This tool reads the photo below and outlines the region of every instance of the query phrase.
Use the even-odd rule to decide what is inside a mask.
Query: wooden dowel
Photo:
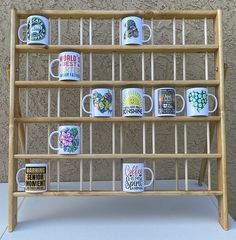
[[[119,19],[128,16],[139,16],[146,19],[150,19],[153,18],[154,20],[161,19],[171,19],[173,18],[180,19],[184,18],[189,19],[201,19],[205,17],[211,19],[215,18],[217,11],[215,10],[183,10],[179,11],[175,10],[159,11],[155,11],[147,10],[143,11],[139,10],[122,10],[124,11],[116,10],[109,11],[105,10],[49,10],[18,10],[17,13],[18,17],[22,18],[26,18],[31,15],[37,14],[52,18],[53,19],[59,18],[66,19],[77,19],[82,18],[87,19],[91,18],[96,19]]]
[[[184,87],[205,86],[214,87],[219,85],[219,81],[215,80],[208,80],[207,82],[204,80],[188,80],[184,81],[180,80],[176,80],[174,83],[172,80],[155,80],[153,79],[152,81],[148,80],[144,81],[138,80],[132,80],[114,81],[114,82],[109,80],[105,81],[69,81],[50,81],[40,80],[36,81],[32,80],[28,81],[23,80],[19,81],[16,81],[15,86],[21,88],[59,88],[57,87],[64,88],[69,88],[98,87],[112,87],[117,88],[130,86],[153,87]]]
[[[49,191],[51,192],[37,193],[18,192],[14,192],[14,196],[17,197],[42,197],[63,196],[134,196],[185,196],[217,196],[222,195],[222,191],[212,191],[204,190],[198,191],[200,190],[184,191],[172,191],[166,190],[154,191],[146,190],[143,192],[131,193],[120,191],[100,191],[95,190],[91,191],[65,191],[55,192]]]
[[[107,118],[103,117],[98,118],[92,117],[23,117],[21,118],[17,117],[15,118],[15,122],[22,123],[57,123],[76,122],[80,123],[85,122],[208,122],[206,121],[213,122],[219,122],[221,117],[217,116],[205,117],[189,117],[185,116],[169,117],[156,117],[149,116],[145,117],[111,117]]]
[[[16,45],[16,49],[18,53],[58,53],[65,50],[70,51],[77,51],[85,53],[102,53],[102,54],[115,52],[113,53],[135,54],[144,52],[147,53],[155,52],[156,53],[174,53],[172,52],[181,53],[203,53],[207,52],[212,53],[216,52],[218,49],[218,44],[199,45],[195,44],[195,45],[156,45],[151,45],[131,46],[113,45],[115,46],[109,45],[82,45],[84,46],[78,45],[51,45],[47,46],[41,45],[26,45],[20,44],[22,45]]]
[[[86,160],[95,159],[120,159],[124,158],[135,159],[133,158],[142,159],[162,159],[160,158],[167,159],[175,159],[173,158],[184,159],[189,158],[194,159],[201,160],[201,158],[212,159],[216,159],[221,158],[222,154],[213,154],[215,153],[209,154],[202,154],[190,153],[186,154],[180,153],[176,154],[172,153],[160,154],[127,154],[122,153],[118,154],[87,154],[69,155],[49,154],[16,154],[14,155],[14,159],[23,159],[27,158],[32,159],[62,159],[88,159]]]

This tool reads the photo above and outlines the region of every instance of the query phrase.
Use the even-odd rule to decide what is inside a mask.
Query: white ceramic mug
[[[25,189],[25,192],[35,193],[46,192],[48,188],[47,184],[48,184],[47,178],[48,178],[48,169],[47,163],[27,163],[24,167],[18,170],[16,176],[16,181],[18,186]],[[20,175],[24,170],[25,172],[25,179],[24,183],[21,183],[19,180]]]
[[[144,163],[123,163],[123,191],[128,192],[143,192],[145,187],[151,186],[154,180],[154,176],[153,172],[150,168],[144,167]],[[144,184],[144,172],[145,170],[149,171],[151,174],[151,179],[149,183],[148,184]]]
[[[122,116],[128,117],[137,116],[135,117],[140,117],[144,116],[145,113],[150,113],[153,107],[153,101],[150,95],[144,94],[144,90],[141,88],[127,88],[122,90]],[[150,100],[151,104],[150,109],[146,110],[145,109],[145,104],[144,97],[146,97]]]
[[[27,23],[21,24],[18,30],[18,37],[20,40],[21,41],[28,44],[37,44],[48,45],[48,34],[49,22],[47,18],[43,16],[37,15],[32,15],[27,18]],[[27,28],[25,40],[23,37],[22,39],[22,32],[23,28]]]
[[[59,126],[58,130],[53,132],[49,135],[48,142],[49,145],[51,149],[58,151],[58,154],[79,154],[80,152],[80,140],[81,142],[80,133],[80,127],[76,125],[66,125],[64,126]],[[53,135],[58,134],[58,147],[56,147],[52,146],[51,142]]]
[[[186,91],[186,98],[187,112],[187,116],[208,116],[210,112],[211,113],[215,112],[217,108],[218,104],[217,98],[212,94],[208,93],[208,88],[198,87],[196,88],[191,88]],[[214,100],[214,108],[213,110],[209,110],[209,96],[211,96]]]
[[[80,54],[76,52],[66,51],[68,52],[61,52],[59,55],[58,59],[54,59],[50,64],[49,69],[50,73],[54,78],[58,78],[60,80],[74,80],[76,81],[81,79],[80,76]],[[52,72],[52,68],[55,63],[58,63],[58,75],[56,75]]]
[[[127,45],[132,44],[137,45],[141,45],[146,42],[148,42],[151,38],[152,34],[152,30],[150,26],[146,24],[144,24],[142,18],[137,16],[129,16],[124,18],[123,17],[121,24],[122,25],[121,30],[121,41],[122,45]],[[145,27],[147,27],[149,31],[149,35],[148,39],[145,40],[144,38],[143,29]]]
[[[184,110],[185,106],[185,101],[182,95],[176,94],[176,90],[173,88],[171,88],[167,87],[169,88],[159,88],[154,91],[154,115],[157,116],[176,116],[176,114],[181,112]],[[177,108],[176,99],[178,96],[182,101],[182,108],[179,110],[175,109]]]
[[[112,90],[108,88],[96,88],[98,89],[93,89],[91,94],[89,94],[83,97],[82,102],[82,109],[87,113],[94,117],[111,117],[112,115]],[[87,98],[90,98],[90,111],[86,110],[84,105]]]

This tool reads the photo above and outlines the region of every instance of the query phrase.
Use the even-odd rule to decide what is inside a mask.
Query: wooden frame
[[[155,189],[136,194],[146,196],[152,195],[183,196],[218,196],[219,222],[226,231],[228,227],[228,219],[226,173],[225,119],[224,104],[224,82],[222,30],[222,15],[221,10],[201,11],[98,11],[57,10],[19,11],[12,8],[11,15],[10,94],[9,129],[9,165],[8,180],[9,184],[8,213],[8,231],[13,231],[17,221],[17,197],[56,196],[135,196],[115,189],[116,172],[115,161],[120,160],[121,164],[124,158],[132,159],[136,158],[153,159],[153,167],[157,159],[176,159],[176,190],[169,191]],[[113,90],[127,85],[151,88],[161,86],[187,87],[198,86],[215,87],[219,103],[218,113],[214,116],[194,118],[183,116],[168,118],[145,117],[141,118],[124,118],[116,116],[104,119],[86,117],[82,116],[82,112],[80,108],[80,117],[60,117],[60,105],[59,107],[57,117],[51,117],[49,113],[48,117],[35,117],[21,116],[19,101],[19,89],[24,88],[47,88],[49,92],[52,87],[58,89],[58,101],[60,101],[60,88],[80,88],[80,94],[85,87],[89,88],[101,85],[111,87]],[[76,191],[60,191],[60,161],[69,157],[55,154],[28,154],[24,147],[27,141],[24,130],[24,125],[36,123],[60,123],[62,122],[76,122],[82,124],[86,122],[90,124],[90,151],[88,155],[81,151],[81,155],[72,156],[68,158],[80,161],[80,189]],[[67,82],[47,81],[43,79],[38,81],[24,80],[19,80],[19,53],[45,53],[49,54],[59,52],[66,48],[81,51],[81,55],[89,52],[90,68],[92,64],[92,53],[112,53],[112,81],[92,81],[92,71],[90,71],[90,81]],[[150,20],[152,25],[155,19],[169,19],[174,21],[173,33],[175,37],[175,20],[180,19],[183,23],[184,30],[184,19],[212,19],[214,23],[214,34],[215,40],[214,44],[207,44],[207,40],[204,45],[185,45],[184,39],[182,45],[176,45],[174,36],[173,45],[158,45],[132,46],[122,46],[114,44],[114,19],[119,19],[129,15],[137,15]],[[61,45],[59,36],[58,45],[40,46],[28,46],[17,43],[17,31],[19,20],[32,14],[45,15],[51,19],[80,19],[80,26],[83,26],[83,19],[89,19],[90,29],[90,38],[89,45],[83,45],[82,34],[80,45]],[[207,53],[214,53],[216,71],[214,80],[207,80],[177,80],[154,80],[153,53],[174,53],[174,60],[177,53],[198,53],[205,53],[207,58]],[[186,146],[184,153],[178,153],[178,140],[175,134],[176,149],[175,153],[160,154],[155,152],[155,124],[161,122],[173,122],[177,133],[177,123],[200,122],[208,122],[208,128],[207,147],[205,153],[189,153]],[[51,191],[35,195],[23,192],[17,190],[15,178],[19,158],[28,161],[32,159],[57,159],[58,185],[57,191]],[[201,169],[201,183],[204,179],[206,162],[208,162],[208,179],[210,176],[210,161],[217,160],[217,190],[212,190],[210,185],[205,190],[188,190],[188,159],[199,160],[203,159],[203,169]],[[126,122],[143,122],[143,154],[123,154],[123,140],[122,125]],[[93,154],[92,147],[92,123],[101,121],[112,122],[112,137],[113,141],[111,154]],[[94,159],[112,159],[112,179],[113,183],[111,191],[93,191],[92,186],[93,181],[92,172],[92,165]],[[142,80],[131,81],[122,79],[122,62],[121,53],[142,53]],[[92,45],[92,19],[112,19],[112,45]],[[151,53],[152,80],[144,82],[144,53]],[[89,191],[83,189],[83,160],[90,161],[90,186]],[[185,164],[185,190],[178,190],[178,163],[182,159]],[[152,153],[146,153],[146,125],[149,121],[152,125]],[[214,124],[216,128],[217,140],[217,153],[210,153],[209,146],[213,128],[210,124]],[[120,54],[120,81],[114,81],[114,53]],[[116,137],[120,138],[120,152],[116,152],[114,140]],[[120,124],[120,135],[115,136],[115,126]],[[18,138],[23,148],[22,154],[18,152]],[[185,145],[187,141],[186,123],[184,127]],[[58,29],[60,29],[60,21],[58,21]]]

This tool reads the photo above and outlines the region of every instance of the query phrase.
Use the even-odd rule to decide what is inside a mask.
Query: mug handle
[[[212,94],[208,93],[208,96],[214,97],[213,98],[215,102],[215,106],[214,109],[210,111],[210,110],[207,112],[211,113],[215,112],[218,106],[218,102],[216,96]]]
[[[144,113],[148,113],[151,112],[151,111],[153,107],[153,101],[151,97],[152,96],[146,95],[148,94],[143,94],[143,98],[144,97],[150,98],[149,99],[151,103],[151,106],[149,110],[145,111],[147,110],[144,110]]]
[[[144,187],[148,187],[151,186],[154,180],[154,176],[153,172],[150,168],[146,167],[144,167],[144,170],[148,170],[151,174],[151,179],[149,183],[145,185],[144,183]]]
[[[26,43],[27,41],[27,36],[25,41],[23,38],[22,40],[21,35],[21,31],[25,26],[27,29],[27,23],[25,23],[21,25],[20,26],[18,29],[18,37],[20,41]]]
[[[92,111],[91,110],[89,111],[86,110],[84,106],[84,103],[87,98],[90,97],[92,98],[92,94],[87,94],[89,95],[85,95],[83,98],[81,103],[83,111],[89,114],[92,114]]]
[[[182,101],[183,105],[182,107],[178,112],[176,109],[176,113],[179,113],[183,111],[185,107],[185,101],[183,97],[184,96],[182,96],[179,94],[174,95],[177,97],[180,97]]]
[[[21,188],[25,188],[25,183],[20,183],[19,180],[19,175],[21,172],[26,170],[26,168],[24,167],[22,168],[17,171],[16,178],[17,185]]]
[[[55,59],[50,63],[49,67],[49,71],[51,75],[55,78],[59,78],[59,75],[54,75],[52,71],[52,67],[54,63],[58,62],[59,64],[59,59]]]
[[[49,136],[48,141],[48,143],[51,149],[58,151],[59,149],[59,147],[55,148],[57,147],[52,146],[51,141],[53,135],[57,133],[58,135],[59,133],[58,129],[57,131],[53,131]]]
[[[150,26],[147,24],[142,24],[142,27],[147,27],[149,31],[149,35],[148,39],[144,40],[146,39],[143,39],[143,43],[147,42],[151,39],[152,35],[152,31]]]

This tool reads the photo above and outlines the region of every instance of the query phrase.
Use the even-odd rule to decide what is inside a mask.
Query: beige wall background
[[[1,134],[0,145],[0,182],[7,182],[8,132],[9,83],[6,77],[6,68],[9,63],[10,35],[10,9],[13,5],[18,9],[93,9],[122,10],[126,9],[159,10],[175,9],[179,10],[186,9],[214,9],[221,8],[223,12],[224,61],[228,64],[228,70],[225,82],[225,97],[227,145],[227,160],[229,207],[230,213],[236,218],[236,207],[235,203],[236,197],[236,165],[235,161],[236,151],[236,132],[236,97],[235,93],[236,89],[235,79],[236,71],[235,63],[236,37],[236,1],[204,0],[186,1],[182,0],[176,1],[167,0],[159,1],[149,0],[119,1],[111,0],[77,1],[67,0],[33,1],[29,0],[17,1],[2,0],[0,10],[0,72],[1,76],[0,101],[1,105],[0,112],[0,130]],[[47,152],[47,141],[48,127],[44,125],[29,125],[28,151],[33,153],[38,152]],[[174,124],[163,123],[156,126],[156,152],[174,152]],[[142,152],[142,125],[126,124],[124,128],[124,152]],[[80,101],[79,91],[70,89],[61,91],[61,116],[78,116]],[[93,144],[94,152],[101,152],[101,146],[104,153],[111,153],[111,124],[101,124],[96,126],[94,133]],[[30,54],[29,59],[29,79],[48,79],[48,55]],[[34,116],[38,115],[47,116],[47,90],[29,90],[29,115]],[[188,128],[188,152],[200,152],[204,149],[206,125],[202,124],[192,124]],[[155,56],[155,79],[173,79],[173,54],[162,55]],[[123,79],[141,79],[141,55],[123,55]],[[204,79],[204,55],[200,54],[196,56],[187,55],[186,79]],[[98,80],[111,79],[111,56],[97,55],[93,59],[94,64],[93,71],[93,78]],[[64,21],[62,23],[62,44],[79,44],[79,22]],[[172,21],[166,22],[155,22],[154,34],[155,44],[172,43]],[[93,25],[94,33],[94,43],[103,44],[110,44],[111,27],[109,22],[94,21]],[[186,43],[201,43],[203,39],[203,21],[186,22]],[[79,162],[65,160],[61,165],[61,181],[79,181]],[[110,161],[104,161],[102,159],[95,162],[93,169],[95,180],[112,180],[112,166]],[[158,179],[165,179],[174,178],[175,161],[162,161],[157,162],[156,170]],[[190,172],[188,176],[192,179],[198,179],[199,162],[189,161]],[[55,117],[57,105],[56,99],[57,95],[56,90],[51,90],[51,115]],[[89,151],[89,126],[85,124],[83,140],[85,153]],[[150,80],[150,56],[145,53],[145,78]],[[177,54],[177,79],[182,79],[182,55]],[[84,55],[84,76],[85,80],[89,78],[89,57]],[[179,123],[179,151],[183,153],[183,125]],[[151,125],[147,125],[147,152],[151,152]],[[25,79],[25,55],[21,55],[20,78]],[[52,42],[57,44],[57,29],[56,22],[52,20]],[[213,78],[214,69],[213,56],[209,54],[209,79]],[[56,180],[56,162],[51,163],[51,181]],[[119,80],[119,66],[118,56],[115,56],[115,77]],[[181,21],[177,22],[177,42],[181,43]],[[84,21],[84,42],[88,41],[88,22]],[[22,111],[25,115],[25,92],[23,89],[21,96]],[[89,166],[85,162],[84,171],[84,180],[88,180]],[[119,114],[119,91],[116,96],[116,114]],[[184,178],[183,162],[180,162],[180,177]],[[215,167],[214,160],[212,164],[213,183],[215,179]],[[117,180],[120,179],[119,169],[120,165],[117,161]],[[117,138],[116,146],[118,153],[120,146]],[[212,34],[208,35],[209,42],[213,41]],[[213,140],[212,152],[215,152],[215,144]],[[115,37],[118,44],[118,29]],[[152,166],[152,162],[146,161],[147,165]],[[209,30],[212,30],[212,24],[209,22]],[[119,134],[119,127],[116,127],[116,134]],[[183,94],[183,88],[177,91]],[[57,129],[52,124],[51,129]],[[52,59],[57,57],[52,55]],[[146,90],[150,94],[150,89]],[[88,88],[84,93],[88,92]]]

